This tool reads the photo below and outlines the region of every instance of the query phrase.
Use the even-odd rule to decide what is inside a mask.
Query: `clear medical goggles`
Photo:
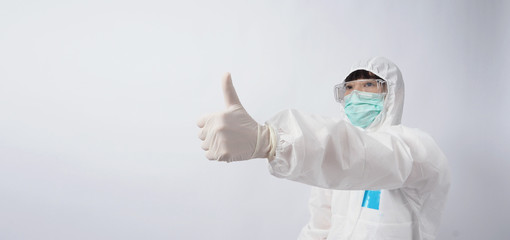
[[[360,80],[356,80],[347,82],[335,85],[334,90],[336,102],[342,102],[345,95],[349,95],[352,91],[357,90],[362,92],[381,93],[386,93],[387,89],[385,86],[386,82],[381,79],[364,79]]]

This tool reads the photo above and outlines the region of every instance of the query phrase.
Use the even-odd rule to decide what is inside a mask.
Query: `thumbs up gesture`
[[[224,111],[218,112],[201,118],[197,124],[200,129],[199,138],[203,141],[201,147],[206,152],[205,156],[210,160],[214,160],[230,162],[258,158],[268,158],[271,147],[271,143],[270,139],[271,135],[269,126],[265,125],[263,126],[259,124],[249,115],[240,102],[233,85],[230,73],[226,73],[223,78],[222,84],[226,107]]]

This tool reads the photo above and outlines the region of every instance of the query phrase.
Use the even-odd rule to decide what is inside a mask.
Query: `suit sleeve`
[[[343,120],[303,114],[295,110],[289,110],[280,113],[267,122],[276,134],[276,149],[274,158],[269,162],[269,170],[274,176],[328,189],[349,190],[363,190],[394,189],[420,181],[420,177],[427,175],[426,171],[434,171],[435,167],[430,167],[429,160],[443,155],[434,142],[424,135],[397,126],[370,132],[354,126]]]

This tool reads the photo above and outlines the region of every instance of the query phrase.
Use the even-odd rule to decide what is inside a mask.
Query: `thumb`
[[[228,73],[228,72],[224,74],[222,82],[223,91],[225,102],[227,108],[231,106],[236,104],[241,105],[240,101],[233,85],[230,73]]]

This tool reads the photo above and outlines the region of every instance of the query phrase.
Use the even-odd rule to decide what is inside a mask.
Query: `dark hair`
[[[362,70],[356,70],[351,73],[346,77],[345,82],[354,81],[354,80],[363,79],[383,79],[370,71]]]

